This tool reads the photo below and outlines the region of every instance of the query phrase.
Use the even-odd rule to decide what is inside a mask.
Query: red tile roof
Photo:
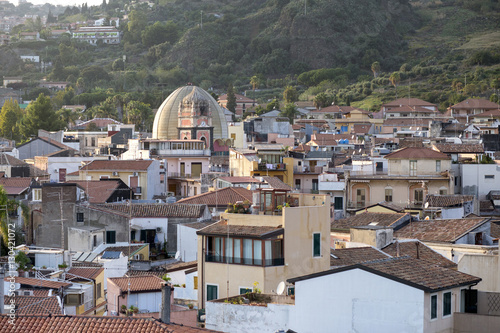
[[[73,181],[67,181],[67,183],[73,183],[77,184],[80,188],[84,190],[88,197],[90,203],[96,204],[100,204],[104,203],[113,195],[115,190],[120,186],[120,180],[97,180],[93,181],[79,180],[75,180]],[[128,190],[127,188],[123,190]]]
[[[470,115],[469,118],[496,118],[500,117],[500,110],[498,109],[494,109],[496,110],[492,110],[486,111],[482,113],[474,115]]]
[[[331,249],[330,262],[330,266],[335,267],[346,266],[379,259],[385,259],[390,256],[370,246],[366,247],[351,248],[339,249]]]
[[[91,171],[146,171],[152,163],[152,160],[94,160],[82,167],[80,170]]]
[[[386,159],[428,159],[443,160],[447,160],[452,159],[448,155],[428,148],[407,147],[397,150],[385,156]]]
[[[258,179],[253,177],[247,176],[233,176],[231,177],[219,177],[218,179],[231,183],[235,184],[238,183],[258,183],[262,182]]]
[[[217,332],[205,329],[173,324],[165,324],[153,318],[135,317],[73,316],[66,315],[62,316],[57,315],[53,316],[33,315],[20,315],[15,317],[15,330],[9,323],[10,318],[3,314],[0,318],[0,333],[9,333],[13,332],[20,333],[35,333],[70,332],[101,333],[124,333],[128,332],[141,333],[184,333],[207,332]]]
[[[31,177],[15,177],[7,178],[4,177],[0,178],[0,185],[4,187],[12,187],[23,188],[27,188],[31,185],[32,179]]]
[[[435,150],[445,153],[484,153],[484,149],[482,144],[463,144],[447,143],[443,143],[441,144],[436,144],[433,146],[437,149]]]
[[[53,289],[66,288],[72,285],[72,283],[63,282],[51,280],[39,279],[33,278],[19,277],[15,277],[15,282],[20,284],[23,285],[28,285],[33,287],[44,288]],[[5,277],[5,281],[11,281],[6,279]]]
[[[72,268],[66,272],[73,275],[77,278],[81,277],[95,280],[104,270],[104,268],[88,268],[79,267],[75,268]],[[68,275],[66,279],[69,279]]]
[[[426,242],[440,242],[453,243],[468,233],[487,222],[491,219],[488,218],[466,218],[462,219],[453,219],[431,220],[427,220],[412,222],[395,232],[395,238],[417,239]]]
[[[270,186],[270,188],[277,190],[284,190],[288,191],[292,190],[290,186],[282,181],[278,178],[277,177],[265,176],[261,176],[266,183]]]
[[[442,267],[456,269],[458,265],[453,262],[424,244],[417,240],[409,240],[407,241],[395,241],[383,248],[382,247],[382,251],[394,257],[398,257],[398,251],[400,257],[407,256],[411,257],[415,259],[426,260]]]
[[[55,296],[46,297],[30,296],[15,296],[13,297],[5,296],[4,301],[4,305],[10,305],[11,299],[16,307],[16,315],[37,314],[62,314],[62,310],[57,297]]]
[[[126,216],[132,215],[132,217],[168,217],[172,218],[176,217],[181,218],[198,218],[202,217],[207,206],[203,204],[166,204],[162,203],[156,204],[150,204],[134,203],[130,205],[123,203],[110,203],[108,204],[102,204],[92,205],[91,207],[112,212]]]
[[[134,276],[132,277],[108,278],[108,283],[110,282],[116,285],[122,293],[127,293],[130,287],[130,292],[138,292],[157,291],[161,291],[162,286],[166,282],[160,278],[156,276]]]
[[[437,106],[436,105],[426,101],[416,98],[400,98],[382,105],[384,107],[397,107],[401,105],[420,106],[433,106],[437,108]]]
[[[197,231],[197,235],[221,235],[244,236],[262,238],[268,237],[271,235],[282,233],[284,229],[280,227],[268,226],[258,226],[236,225],[228,225],[227,220],[222,220]]]
[[[16,158],[10,155],[5,153],[1,153],[0,156],[0,165],[22,166],[29,165],[23,161]]]
[[[500,105],[485,99],[467,99],[450,107],[452,109],[499,109]]]
[[[398,257],[372,261],[329,270],[300,277],[289,279],[288,282],[295,283],[304,280],[342,272],[354,269],[361,269],[394,281],[402,283],[427,292],[434,292],[464,286],[475,284],[481,281],[480,278],[451,269],[442,267],[434,264],[426,260],[421,260],[408,257]]]
[[[313,143],[321,147],[322,146],[336,146],[337,142],[334,134],[312,134],[311,137],[311,141],[307,144],[309,145]]]
[[[81,123],[72,127],[73,128],[86,128],[90,123],[94,123],[99,128],[107,127],[110,124],[121,124],[121,123],[113,119],[109,118],[94,118],[94,119],[84,122]]]
[[[464,204],[465,202],[469,202],[474,200],[474,196],[472,195],[431,195],[426,196],[425,202],[429,203],[429,207],[445,207],[460,206]]]
[[[222,206],[223,207],[230,203],[234,204],[238,201],[245,201],[247,200],[251,203],[253,200],[252,195],[252,191],[245,188],[239,187],[228,187],[190,197],[179,200],[176,204],[205,204],[208,206],[218,207]],[[252,179],[257,181],[259,180],[249,177]]]

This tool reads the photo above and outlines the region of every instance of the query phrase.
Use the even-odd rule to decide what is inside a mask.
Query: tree
[[[330,97],[324,93],[320,93],[316,95],[313,100],[313,105],[318,109],[323,108],[328,106],[332,104],[333,99],[334,98]]]
[[[69,127],[73,124],[74,124],[77,119],[78,119],[80,115],[76,112],[74,112],[70,109],[65,108],[61,108],[58,112],[57,110],[57,114],[64,123],[65,125]]]
[[[259,84],[260,84],[260,80],[258,76],[257,75],[253,75],[250,80],[250,84],[252,85],[253,97],[254,103],[255,105],[255,89],[258,88]]]
[[[392,85],[395,87],[396,91],[396,99],[398,98],[397,95],[397,85],[399,84],[400,80],[400,76],[399,72],[394,72],[390,75],[389,79]]]
[[[283,117],[287,117],[288,118],[290,123],[293,124],[293,121],[296,116],[298,113],[297,108],[294,103],[288,103],[283,111],[281,111],[279,115]]]
[[[113,62],[112,67],[113,71],[119,71],[124,70],[124,62],[122,58],[118,58]]]
[[[380,63],[377,61],[373,63],[372,62],[371,69],[374,75],[374,78],[376,78],[380,72],[381,68]]]
[[[50,98],[41,93],[37,99],[29,104],[26,109],[26,113],[21,122],[22,126],[20,127],[20,131],[25,140],[26,139],[33,135],[37,135],[39,129],[50,131],[56,131],[62,129],[65,125],[54,110]]]
[[[125,109],[127,113],[127,122],[131,124],[135,124],[136,131],[142,129],[147,130],[151,127],[153,118],[153,114],[149,104],[144,103],[139,101],[131,101],[126,105]]]
[[[235,96],[233,84],[229,84],[227,91],[227,101],[226,108],[234,114],[236,109],[237,104],[236,101],[236,96]]]
[[[283,96],[285,103],[292,103],[297,101],[298,99],[298,93],[295,87],[289,86],[287,86],[284,91]]]
[[[1,110],[0,117],[0,136],[5,138],[14,140],[19,142],[20,138],[18,123],[21,115],[21,110],[17,102],[10,99],[4,102],[4,104]]]
[[[129,15],[129,20],[127,24],[127,29],[125,33],[124,38],[127,42],[136,43],[141,41],[141,35],[143,31],[147,25],[147,17],[145,12],[136,10],[132,10]]]
[[[178,40],[179,36],[179,30],[177,25],[172,21],[168,21],[165,25],[160,22],[156,22],[152,25],[146,27],[141,35],[142,39],[142,43],[146,46],[150,47],[154,45],[161,44],[167,42],[173,44]]]

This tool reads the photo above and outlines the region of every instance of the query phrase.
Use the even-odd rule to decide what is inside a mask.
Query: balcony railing
[[[411,201],[399,202],[393,201],[389,203],[404,209],[421,209],[423,205],[423,201]],[[360,209],[374,205],[379,203],[379,202],[357,201],[348,201],[347,204],[346,208],[349,210],[358,209]]]
[[[274,164],[268,163],[260,163],[258,166],[258,171],[278,170],[286,170],[286,164],[284,163],[278,163]]]
[[[190,179],[199,179],[200,177],[200,175],[195,175],[186,173],[172,172],[168,172],[168,178],[173,178]]]
[[[284,266],[284,258],[262,259],[243,258],[235,257],[228,257],[220,255],[209,254],[205,254],[205,262],[213,262],[224,263],[245,265],[256,266],[263,266],[267,267],[276,266]]]

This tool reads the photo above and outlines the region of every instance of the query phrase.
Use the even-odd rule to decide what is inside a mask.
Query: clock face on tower
[[[206,127],[206,125],[205,121],[202,121],[200,125],[202,127]]]

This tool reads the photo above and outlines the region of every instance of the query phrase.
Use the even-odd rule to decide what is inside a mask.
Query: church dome
[[[153,125],[153,130],[152,139],[178,139],[178,116],[179,106],[185,98],[189,95],[188,100],[199,100],[203,99],[207,101],[212,115],[213,137],[215,139],[228,138],[228,129],[223,110],[209,93],[197,86],[184,86],[177,89],[165,99],[156,113]]]

